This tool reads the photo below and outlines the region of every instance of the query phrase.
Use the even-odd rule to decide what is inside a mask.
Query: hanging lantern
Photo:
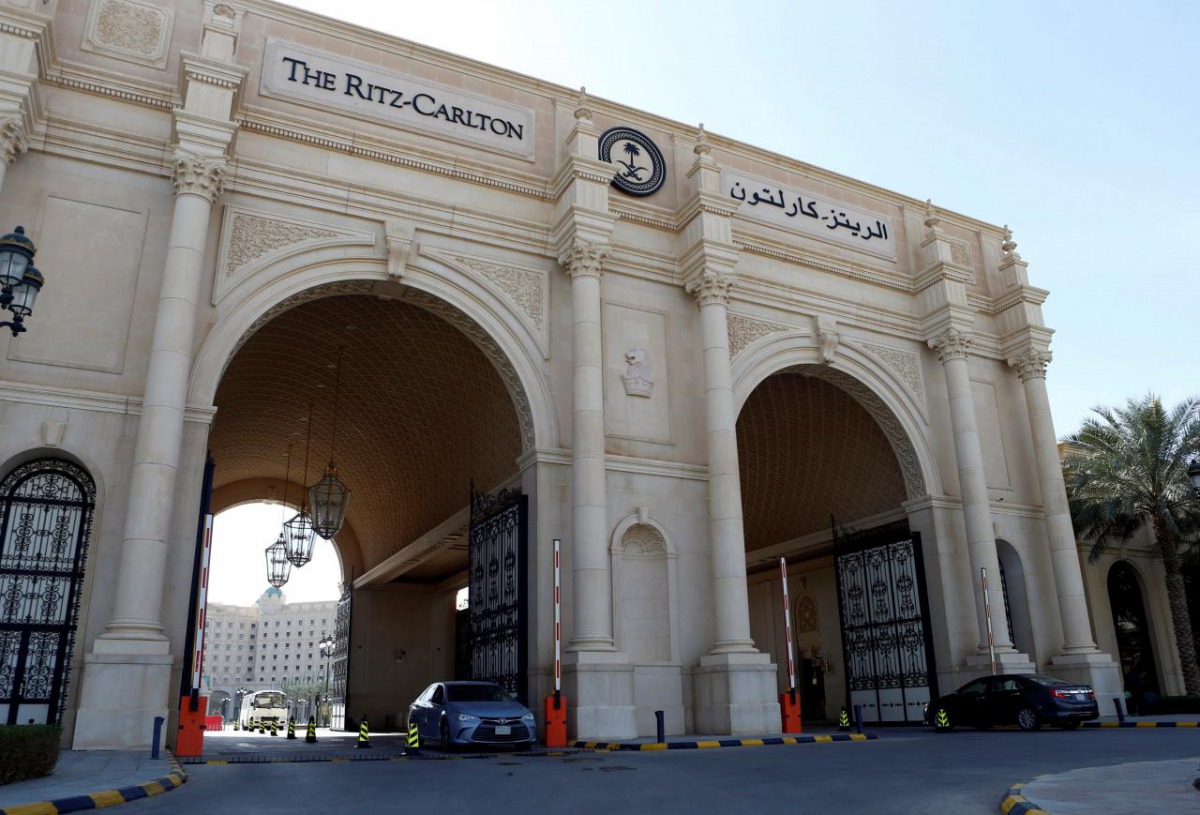
[[[293,566],[302,567],[311,560],[314,542],[314,534],[312,520],[307,510],[307,506],[302,503],[300,510],[295,516],[284,524],[281,538],[285,543],[286,558]]]
[[[312,508],[312,523],[315,534],[324,539],[331,539],[341,529],[344,519],[350,491],[338,477],[337,469],[331,461],[322,479],[309,488],[309,497]]]
[[[299,512],[283,525],[282,537],[285,541],[287,558],[293,566],[302,567],[311,560],[314,542],[312,520],[307,507],[307,500],[302,497]],[[310,401],[306,442],[304,471],[301,477],[303,484],[307,477],[308,455],[310,449],[313,405]]]
[[[287,556],[283,533],[281,533],[277,541],[273,544],[267,547],[265,551],[268,576],[268,581],[274,588],[279,588],[286,584],[290,577],[291,565]]]
[[[342,527],[349,498],[350,490],[338,477],[338,473],[334,460],[334,454],[338,416],[338,401],[340,389],[340,379],[341,361],[345,346],[340,346],[338,350],[333,405],[333,420],[331,428],[331,445],[329,463],[322,479],[310,487],[308,495],[313,515],[312,521],[315,533],[324,539],[331,539]]]

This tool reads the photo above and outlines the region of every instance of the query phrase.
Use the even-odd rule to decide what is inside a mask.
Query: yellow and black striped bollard
[[[234,720],[233,724],[233,728],[232,728],[235,732],[239,730],[239,724],[238,720]]]
[[[934,724],[934,728],[936,732],[950,732],[953,728],[948,712],[944,707],[939,707],[935,713]]]
[[[850,731],[850,722],[848,713],[844,705],[840,712],[838,722],[838,731]]]
[[[317,743],[315,720],[311,715],[308,721],[305,739],[306,743]]]
[[[358,740],[356,747],[359,748],[371,748],[371,745],[369,737],[368,722],[366,717],[364,715],[360,726]]]
[[[289,717],[288,721],[287,734],[286,738],[289,740],[294,740],[296,739],[294,718]]]
[[[407,755],[418,755],[420,752],[420,740],[418,727],[415,721],[410,720],[408,724],[407,742],[405,751]]]

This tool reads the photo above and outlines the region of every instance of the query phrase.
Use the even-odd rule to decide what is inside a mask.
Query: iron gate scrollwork
[[[906,539],[860,543],[847,551],[837,551],[835,558],[849,704],[861,706],[864,722],[921,722],[925,705],[936,695],[936,676],[933,666],[920,535],[914,532]]]
[[[95,484],[82,468],[61,459],[43,459],[17,467],[0,482],[0,723],[61,723],[65,705],[95,500]]]
[[[345,730],[348,693],[348,679],[351,611],[352,607],[352,585],[346,584],[336,608],[333,638],[334,647],[330,657],[330,669],[332,676],[332,692],[330,700],[330,728],[334,730]]]
[[[470,669],[472,678],[494,681],[522,701],[527,701],[526,674],[528,655],[526,592],[527,511],[528,499],[516,488],[491,495],[475,491],[472,487],[469,556]]]

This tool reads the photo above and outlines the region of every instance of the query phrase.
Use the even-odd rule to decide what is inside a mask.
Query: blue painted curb
[[[730,747],[741,747],[863,741],[872,740],[878,738],[873,734],[839,734],[808,736],[789,736],[735,739],[723,739],[645,743],[577,741],[572,745],[577,748],[598,751],[649,751],[707,749]]]
[[[187,781],[187,776],[173,754],[168,752],[167,756],[173,771],[166,776],[138,785],[94,793],[14,806],[0,809],[0,815],[53,815],[107,807],[160,794],[175,789]]]

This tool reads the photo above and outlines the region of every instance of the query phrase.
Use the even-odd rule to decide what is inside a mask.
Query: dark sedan
[[[495,683],[481,681],[448,681],[431,684],[410,706],[409,723],[416,723],[421,744],[434,743],[449,751],[460,745],[532,745],[537,739],[535,715],[531,711]]]
[[[983,677],[931,702],[925,709],[925,721],[939,731],[945,732],[956,726],[971,726],[979,729],[1014,724],[1026,731],[1038,730],[1043,724],[1054,724],[1067,729],[1077,728],[1083,721],[1097,719],[1099,715],[1095,694],[1092,687],[1041,674],[1021,675],[1014,674]]]

